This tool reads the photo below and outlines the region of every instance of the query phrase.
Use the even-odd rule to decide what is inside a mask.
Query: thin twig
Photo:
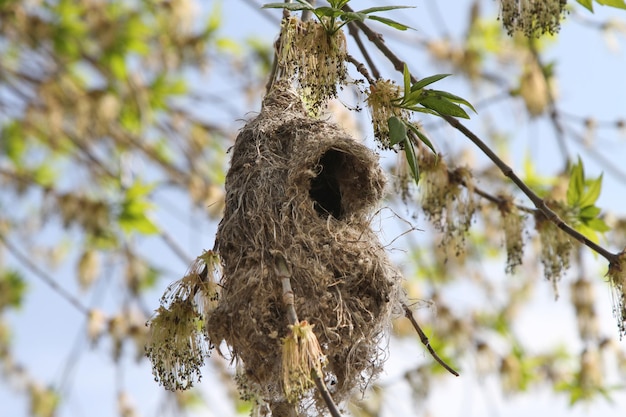
[[[357,28],[353,22],[348,24],[348,29],[349,33],[354,39],[357,46],[367,63],[375,79],[380,79],[380,73],[377,68],[368,51],[361,39]]]
[[[594,128],[617,129],[623,129],[626,122],[624,118],[620,118],[613,120],[598,120],[592,117],[582,116],[576,115],[568,112],[560,111],[560,116],[564,119],[568,119],[577,122],[589,128],[591,124]]]
[[[0,240],[12,255],[52,289],[52,290],[58,294],[83,314],[87,316],[89,315],[89,309],[82,304],[79,300],[57,283],[54,279],[41,269],[27,256],[20,251],[11,243],[7,241],[6,237],[2,234],[0,234]]]
[[[282,35],[282,30],[281,30],[277,39],[274,44],[274,58],[272,63],[272,67],[270,73],[266,86],[266,94],[269,93],[278,75],[279,69],[281,63],[279,61],[281,37]],[[281,23],[286,21],[290,18],[290,14],[287,9],[283,9],[283,17]],[[290,3],[290,0],[285,0],[285,3]]]
[[[348,62],[352,63],[360,74],[364,76],[370,85],[375,83],[375,79],[371,77],[365,65],[353,57],[352,55],[348,54],[346,58]]]
[[[279,23],[280,25],[280,20],[277,20],[274,14],[268,9],[261,8],[258,3],[252,0],[243,0],[243,2],[253,10],[258,13],[264,18],[273,24]]]
[[[584,135],[570,127],[567,129],[569,134],[580,146],[585,147],[585,152],[603,168],[603,170],[611,174],[622,182],[626,182],[626,172],[621,169],[621,168],[608,158],[598,151],[601,147],[597,147],[586,145]]]
[[[396,70],[402,73],[404,69],[404,61],[400,60],[387,46],[384,41],[382,35],[372,30],[364,23],[357,20],[353,22],[358,26],[358,27],[367,37],[385,56],[392,64]],[[347,5],[343,7],[343,10],[350,12],[354,11]],[[415,82],[418,80],[411,76],[411,81]]]
[[[311,18],[312,12],[309,10],[303,10],[301,16],[301,21],[305,22]],[[313,6],[315,6],[316,0],[309,0],[309,4],[310,4]]]
[[[443,361],[437,354],[430,344],[429,340],[415,319],[411,310],[403,301],[402,305],[405,312],[405,315],[410,321],[416,331],[417,332],[422,343],[426,347],[433,358],[443,367],[449,372],[454,375],[458,377],[459,373],[452,368]]]
[[[548,100],[549,114],[551,122],[554,128],[557,141],[557,143],[565,159],[565,167],[567,167],[570,159],[569,152],[565,138],[565,134],[564,129],[561,123],[559,113],[556,104],[554,95],[550,86],[550,82],[545,71],[544,66],[536,46],[534,39],[530,39],[529,42],[529,49],[534,60],[541,71],[541,76],[546,84],[546,92]]]
[[[194,260],[190,257],[189,257],[179,244],[176,241],[167,231],[161,229],[159,232],[159,236],[161,239],[170,249],[183,263],[189,264]]]
[[[67,139],[75,146],[77,150],[81,152],[91,163],[84,164],[88,167],[98,167],[102,171],[108,176],[113,178],[117,178],[114,172],[92,152],[88,147],[88,146],[80,141],[77,136],[74,135],[65,128],[64,133]]]
[[[314,369],[312,372],[313,374],[312,376],[316,386],[325,402],[330,412],[332,417],[342,417],[332,397],[325,384],[321,378]]]

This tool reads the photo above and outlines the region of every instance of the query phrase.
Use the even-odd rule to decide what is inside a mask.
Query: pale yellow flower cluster
[[[504,232],[504,241],[507,253],[507,261],[506,272],[511,273],[515,272],[516,267],[522,263],[524,241],[523,240],[524,223],[526,218],[513,203],[511,197],[500,197],[504,199],[504,203],[499,206],[502,220],[502,224]]]
[[[573,245],[567,234],[562,232],[558,227],[548,220],[538,211],[535,217],[535,226],[540,240],[541,248],[540,259],[543,266],[546,279],[552,282],[555,293],[558,296],[557,284],[563,274],[569,269],[571,253]],[[563,211],[553,203],[550,207],[558,213]]]
[[[538,37],[546,33],[553,34],[559,32],[562,15],[565,13],[566,0],[501,0],[500,16],[504,26],[508,33],[512,35],[516,32],[521,32],[528,37]]]
[[[378,142],[383,149],[391,149],[389,133],[388,121],[390,117],[395,116],[404,120],[408,120],[408,112],[400,108],[393,105],[393,101],[401,97],[401,88],[390,80],[378,80],[375,84],[371,85],[367,99],[367,103],[370,109],[375,137]]]
[[[216,307],[218,298],[217,285],[212,276],[220,263],[213,251],[207,251],[197,259],[187,275],[170,286],[161,300],[161,305],[156,311],[152,319],[148,323],[150,333],[144,350],[152,363],[155,380],[169,390],[182,390],[190,388],[196,380],[200,380],[201,376],[200,370],[213,347],[208,338],[205,327],[205,315]]]
[[[337,97],[337,86],[346,83],[347,71],[345,64],[347,55],[345,34],[341,30],[329,35],[323,25],[313,20],[303,22],[293,17],[284,21],[282,25],[278,59],[284,76],[295,78],[299,84],[302,98],[310,111],[317,115],[330,99]]]
[[[450,172],[442,158],[429,157],[427,158],[421,157],[421,205],[426,216],[442,234],[441,244],[446,247],[451,245],[457,257],[464,251],[465,236],[470,227],[472,219],[476,210],[476,205],[473,194],[473,183],[469,169],[458,168]]]
[[[608,274],[609,280],[612,287],[612,293],[614,308],[614,314],[618,322],[618,326],[620,337],[626,336],[626,251],[622,251],[618,256],[618,260],[610,264]]]
[[[316,373],[321,379],[322,373],[322,368],[326,364],[326,360],[318,341],[313,331],[313,326],[303,321],[298,324],[289,326],[290,330],[290,334],[283,340],[282,357],[283,383],[285,394],[288,400],[293,401],[299,398],[309,389],[313,387],[312,373]]]

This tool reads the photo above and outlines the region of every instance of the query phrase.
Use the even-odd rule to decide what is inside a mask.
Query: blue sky
[[[148,361],[137,363],[127,356],[118,367],[112,366],[109,343],[105,341],[92,350],[80,349],[77,356],[73,347],[84,326],[84,318],[43,284],[32,279],[25,308],[8,316],[15,329],[14,338],[16,356],[44,381],[66,382],[68,397],[61,407],[59,417],[106,417],[116,415],[115,392],[120,387],[128,390],[134,403],[148,416],[164,415],[162,388],[154,383]],[[601,120],[626,119],[626,34],[618,35],[610,41],[571,17],[562,29],[558,39],[546,51],[547,56],[559,62],[557,69],[562,110],[575,115],[591,115]],[[544,391],[534,391],[520,397],[504,398],[499,394],[496,380],[482,380],[470,370],[462,378],[446,378],[426,403],[432,415],[439,417],[507,416],[550,415],[554,417],[598,415],[620,417],[626,407],[626,394],[615,395],[615,406],[599,400],[588,408],[583,407],[569,408],[565,397],[555,397]],[[524,156],[529,152],[542,174],[554,174],[561,166],[551,127],[546,123],[527,120],[519,103],[481,112],[466,124],[474,129],[483,129],[485,117],[507,117],[515,124],[510,128],[516,133],[510,163],[516,169],[521,169]],[[569,343],[574,330],[573,316],[565,300],[554,303],[550,287],[547,283],[537,295],[535,309],[521,318],[517,330],[528,338],[537,350],[558,342]],[[389,362],[381,381],[393,388],[386,402],[386,415],[418,416],[419,406],[406,399],[410,397],[406,384],[395,382],[404,369],[430,359],[419,344],[392,342]],[[223,36],[245,39],[252,37],[271,43],[276,36],[277,27],[242,0],[222,1]],[[158,212],[160,222],[174,232],[191,258],[212,245],[216,225],[208,222],[198,210],[183,206],[176,208],[187,213],[189,224],[181,224],[163,209]],[[416,28],[418,37],[439,35],[443,30],[426,0],[413,2],[418,8],[393,13],[395,18]],[[225,395],[225,388],[218,378],[219,373],[209,365],[199,389],[214,409],[200,415],[231,416],[234,412],[219,398]],[[455,37],[462,36],[469,1],[439,0],[435,6],[445,18],[445,28]],[[412,62],[423,62],[423,66],[415,70],[422,75],[449,71],[433,64],[420,49],[415,47],[409,34],[404,42],[390,42],[402,57]],[[607,175],[604,188],[598,204],[602,207],[624,216],[624,184]],[[26,400],[4,384],[0,384],[0,416],[26,416]],[[596,144],[616,164],[622,168],[626,155],[623,137],[610,132],[600,134]],[[174,280],[183,274],[188,265],[170,255],[163,245],[156,242],[141,248],[144,252],[158,255]],[[598,278],[597,292],[606,308],[599,312],[603,328],[608,332],[616,332],[614,320],[611,315],[608,287]],[[596,22],[615,16],[626,21],[626,12],[597,6],[595,16],[581,10],[581,15]],[[441,148],[455,151],[463,139],[448,128],[434,130],[446,138]],[[204,88],[218,93],[230,90],[218,73],[209,77]],[[471,93],[462,81],[451,78],[440,87],[463,96]],[[63,268],[52,272],[59,282],[74,290],[73,269]],[[102,283],[103,306],[114,306],[115,288]],[[237,102],[241,119],[260,105],[242,101]],[[599,175],[604,167],[590,159],[585,165],[590,176]],[[354,0],[353,8],[393,3]],[[217,111],[207,103],[207,117],[227,118],[224,112]],[[158,299],[167,282],[152,294],[150,308],[158,307]],[[571,155],[585,154],[582,146],[570,146]],[[495,2],[481,1],[485,9],[494,8]],[[601,263],[593,263],[601,277]],[[450,293],[451,297],[463,298],[461,293]],[[242,122],[233,118],[232,125],[240,126]],[[205,5],[209,10],[215,3],[210,1]],[[59,227],[49,233],[62,233]],[[279,11],[271,11],[277,20]],[[393,245],[402,246],[402,238]],[[114,267],[108,273],[118,273]]]

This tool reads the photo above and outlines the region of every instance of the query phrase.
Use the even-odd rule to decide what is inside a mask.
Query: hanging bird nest
[[[370,226],[370,213],[382,197],[385,180],[374,153],[350,137],[334,124],[308,117],[300,99],[286,87],[277,86],[265,99],[260,114],[244,126],[237,138],[232,153],[231,166],[226,177],[226,207],[217,235],[216,246],[222,261],[223,271],[219,304],[207,317],[206,326],[210,340],[217,345],[224,340],[241,366],[238,381],[243,395],[253,395],[271,403],[285,401],[285,390],[281,382],[281,348],[290,331],[277,264],[284,261],[288,267],[298,315],[312,325],[326,360],[325,379],[336,401],[340,401],[357,387],[363,389],[381,369],[384,349],[378,344],[388,326],[392,311],[398,304],[400,275],[391,265],[384,250]]]

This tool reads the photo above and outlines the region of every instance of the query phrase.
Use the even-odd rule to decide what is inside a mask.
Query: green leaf
[[[143,276],[139,277],[139,290],[148,290],[154,288],[158,282],[161,275],[161,272],[157,269],[151,266],[149,266],[146,272]]]
[[[591,228],[584,224],[579,224],[576,228],[578,231],[594,243],[599,244],[599,237],[597,232]]]
[[[389,134],[390,140],[390,145],[393,146],[407,139],[407,129],[404,121],[394,115],[388,119]]]
[[[53,185],[57,179],[57,176],[52,165],[48,163],[43,163],[32,170],[32,177],[35,182],[45,187],[49,187]]]
[[[404,107],[404,106],[402,107],[408,110],[422,113],[434,115],[439,116],[439,113],[434,110],[432,110],[429,108],[414,106],[408,106]]]
[[[209,12],[208,20],[206,26],[206,30],[208,33],[212,33],[216,31],[221,27],[222,23],[222,6],[221,2],[216,2],[212,8]]]
[[[330,0],[329,3],[332,7],[339,9],[344,8],[342,7],[349,3],[350,0]],[[297,0],[299,1],[301,0]]]
[[[460,97],[450,93],[444,91],[438,90],[428,90],[429,95],[430,93],[435,94],[443,97],[453,102],[457,103],[462,104],[470,108],[475,113],[477,113],[474,107],[466,100]]]
[[[411,91],[413,92],[419,90],[420,90],[426,86],[438,81],[451,75],[453,74],[437,74],[427,77],[426,77],[420,80],[411,87]]]
[[[597,217],[600,214],[601,210],[600,208],[592,205],[588,205],[590,206],[585,206],[580,212],[578,217],[584,222]]]
[[[110,68],[113,74],[117,79],[122,80],[126,79],[127,72],[126,63],[124,57],[120,54],[115,54],[110,56],[109,61]]]
[[[593,206],[599,197],[602,187],[602,181],[603,175],[600,175],[597,179],[593,181],[589,184],[587,189],[580,200],[579,203],[581,207]]]
[[[622,9],[626,9],[626,2],[623,0],[596,0],[596,2],[602,5]]]
[[[409,92],[409,94],[405,94],[404,96],[399,99],[395,100],[400,102],[400,106],[402,107],[413,106],[419,103],[423,96],[423,91],[419,90],[417,91]]]
[[[446,115],[455,117],[459,117],[469,119],[469,115],[458,105],[441,96],[430,96],[432,97],[427,97],[421,100],[420,104],[435,111],[441,115]]]
[[[377,21],[389,26],[398,30],[404,31],[408,29],[413,29],[413,28],[390,19],[377,16],[368,16],[366,15],[369,19]]]
[[[0,152],[8,156],[15,165],[19,167],[23,164],[28,142],[24,136],[23,126],[16,121],[13,121],[7,124],[0,129]]]
[[[374,7],[365,9],[358,11],[358,13],[367,14],[378,12],[400,9],[415,8],[415,6],[383,6],[379,7]]]
[[[603,219],[599,218],[595,218],[590,220],[586,223],[588,227],[598,232],[603,233],[608,231],[612,229],[607,225]]]
[[[276,8],[285,9],[291,11],[314,10],[314,7],[308,3],[304,4],[305,3],[269,3],[262,6],[262,8]]]
[[[592,0],[577,0],[577,2],[587,9],[593,13],[593,4]]]
[[[584,189],[584,170],[582,162],[579,157],[578,163],[573,166],[571,170],[569,183],[566,196],[568,205],[573,206],[578,205],[583,193]]]
[[[143,127],[140,117],[139,112],[135,105],[135,103],[126,101],[124,104],[121,111],[120,120],[121,125],[130,132],[135,133],[139,133]]]
[[[336,18],[340,16],[346,14],[342,10],[331,7],[319,7],[315,9],[315,15],[319,18],[320,16],[324,16],[332,18]]]
[[[368,16],[364,14],[357,12],[345,12],[340,16],[341,20],[346,22],[355,21],[359,21],[363,22]]]
[[[147,194],[152,190],[153,186],[137,182],[127,189],[124,201],[122,202],[120,212],[118,216],[118,222],[123,231],[127,233],[134,231],[144,234],[154,234],[160,232],[155,223],[148,217],[149,213],[152,209],[153,205],[147,198]]]
[[[7,307],[20,308],[22,304],[27,288],[27,283],[18,271],[10,270],[3,271],[0,271],[0,313]]]
[[[226,52],[235,55],[242,54],[243,49],[239,43],[235,40],[231,38],[227,37],[219,37],[215,39],[215,45],[219,52]]]
[[[404,97],[408,97],[411,91],[411,86],[410,73],[407,65],[405,62],[403,69],[403,73],[404,93]]]
[[[419,168],[417,162],[417,160],[413,143],[410,141],[406,141],[404,148],[405,155],[411,171],[417,185],[419,182]]]
[[[407,123],[408,128],[417,135],[418,138],[435,154],[437,154],[432,143],[431,142],[416,126],[410,123]]]
[[[135,231],[142,234],[149,235],[158,233],[159,229],[149,218],[144,215],[130,218],[119,217],[120,225],[125,232]]]

